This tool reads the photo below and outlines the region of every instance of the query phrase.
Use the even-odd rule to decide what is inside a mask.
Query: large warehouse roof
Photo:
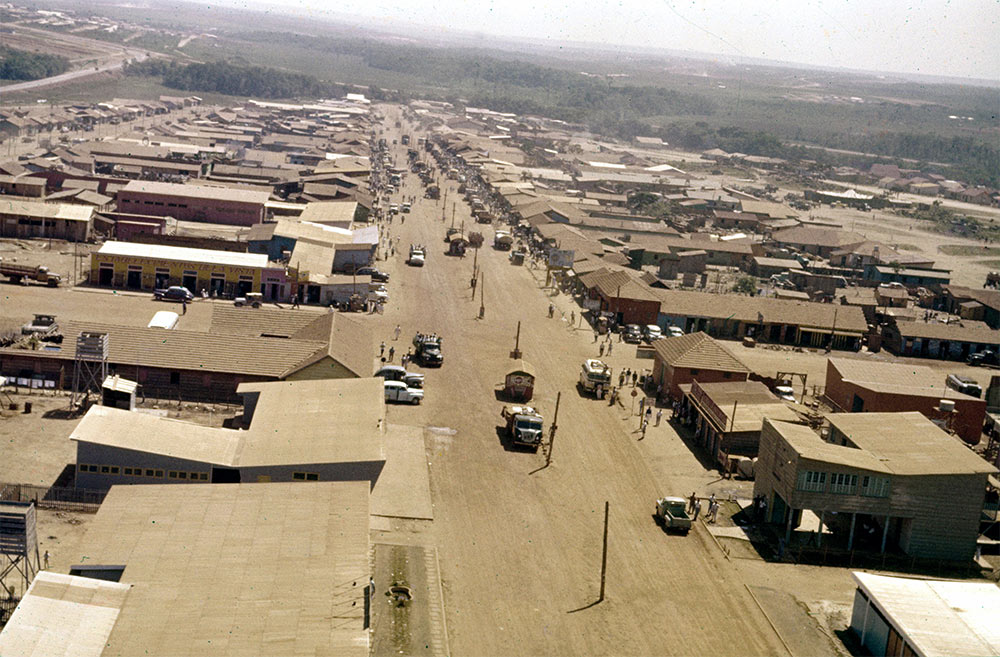
[[[132,586],[104,649],[103,655],[328,655],[368,656],[368,633],[364,626],[364,598],[369,572],[369,482],[297,483],[113,486],[85,536],[79,554],[88,563],[125,564],[121,581]]]

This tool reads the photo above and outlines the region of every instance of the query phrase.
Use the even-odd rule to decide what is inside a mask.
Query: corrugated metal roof
[[[750,373],[750,369],[740,361],[723,346],[704,332],[698,332],[681,336],[666,338],[653,342],[653,347],[658,357],[671,366],[699,369],[746,373]]]
[[[71,221],[81,221],[88,222],[92,220],[94,209],[86,205],[59,203],[53,203],[22,201],[0,200],[0,215],[12,215]]]
[[[83,331],[103,332],[109,335],[109,363],[120,365],[152,367],[167,369],[252,375],[278,379],[295,366],[319,353],[326,353],[328,346],[325,341],[299,340],[275,338],[244,337],[235,341],[232,336],[179,330],[164,331],[163,329],[68,321],[60,322],[62,332],[69,338],[62,349],[29,352],[21,349],[6,348],[2,351],[8,354],[72,360],[74,356],[73,340]]]
[[[180,262],[190,262],[252,268],[266,268],[268,264],[267,254],[245,253],[163,245],[126,242],[110,241],[103,244],[97,253],[103,255],[152,258]]]
[[[869,599],[902,635],[918,655],[925,657],[950,657],[954,655],[983,656],[1000,655],[1000,588],[993,582],[946,581],[887,576],[856,571],[851,575]]]
[[[132,586],[128,584],[62,574],[44,570],[36,575],[24,597],[0,633],[0,654],[13,657],[51,657],[55,655],[78,657],[100,657]]]
[[[256,204],[264,204],[269,198],[270,194],[266,192],[220,187],[136,180],[132,180],[121,191],[126,193],[131,192],[168,196],[206,199],[233,202]]]
[[[127,564],[122,580],[132,585],[102,655],[250,654],[277,657],[297,655],[336,655],[368,657],[369,635],[365,625],[365,593],[369,575],[369,482],[296,482],[292,483],[113,486],[91,524],[77,554],[88,562]]]

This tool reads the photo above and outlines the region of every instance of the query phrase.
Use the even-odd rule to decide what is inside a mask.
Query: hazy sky
[[[920,73],[1000,80],[1000,0],[677,0],[580,0],[556,2],[513,0],[265,0],[216,0],[213,4],[254,8],[275,5],[298,15],[324,16],[351,15],[370,18],[372,27],[401,21],[451,30],[557,41],[576,41],[609,44],[628,44],[712,53],[734,61],[740,56],[878,71]]]

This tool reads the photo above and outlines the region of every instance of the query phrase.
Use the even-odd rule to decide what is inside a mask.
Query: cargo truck
[[[511,440],[514,445],[524,446],[536,452],[541,444],[543,427],[543,419],[531,406],[504,406],[500,415],[506,422],[506,434]]]

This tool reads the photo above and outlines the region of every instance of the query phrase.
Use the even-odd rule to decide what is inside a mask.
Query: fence
[[[96,512],[108,491],[80,489],[69,487],[50,487],[27,484],[20,484],[0,483],[0,500],[5,501],[35,502],[39,508],[50,508],[74,511]]]

